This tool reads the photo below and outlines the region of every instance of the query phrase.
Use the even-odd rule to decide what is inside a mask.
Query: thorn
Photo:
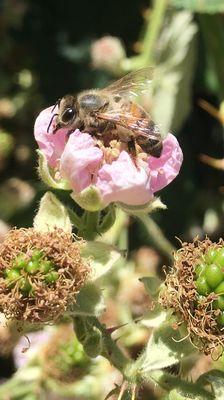
[[[117,330],[129,324],[127,323],[126,323],[116,326],[108,328],[106,328],[107,333],[111,334]]]

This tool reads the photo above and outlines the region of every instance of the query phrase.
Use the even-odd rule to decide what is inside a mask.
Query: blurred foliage
[[[224,159],[224,122],[222,104],[224,100],[224,0],[218,0],[131,0],[108,2],[101,0],[76,2],[72,0],[57,2],[50,0],[0,0],[0,171],[0,220],[13,226],[31,226],[38,202],[47,188],[38,179],[36,171],[37,159],[35,151],[37,147],[33,137],[33,123],[39,112],[65,94],[93,87],[103,87],[118,76],[104,69],[94,69],[91,54],[92,44],[106,34],[119,37],[127,55],[120,66],[119,74],[146,65],[153,65],[155,69],[155,78],[152,98],[144,96],[141,100],[146,108],[150,109],[164,132],[171,130],[178,138],[184,152],[184,163],[178,178],[160,194],[168,209],[154,214],[153,219],[137,220],[132,217],[128,220],[121,215],[120,221],[107,237],[115,243],[123,250],[129,248],[131,256],[141,246],[152,246],[158,250],[160,266],[166,260],[170,261],[170,249],[179,245],[175,237],[187,240],[198,234],[202,236],[208,233],[214,241],[223,234],[224,210],[224,188],[223,169],[214,166],[224,164],[211,161]],[[121,277],[111,275],[111,294],[115,294],[120,281],[130,279],[131,273],[128,268]],[[57,191],[57,195],[68,207],[73,203],[63,191]],[[115,323],[124,323],[124,318],[120,315],[115,318]],[[166,398],[181,398],[172,393]],[[137,345],[133,351],[136,356],[139,349]],[[125,314],[125,306],[118,312]],[[148,398],[148,390],[143,398]],[[204,100],[208,106],[202,106]],[[148,258],[153,256],[147,253]]]

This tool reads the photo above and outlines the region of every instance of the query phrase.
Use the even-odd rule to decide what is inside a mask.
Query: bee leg
[[[127,146],[128,144],[128,150],[137,169],[138,169],[137,160],[136,143],[134,138],[132,138],[128,141]]]

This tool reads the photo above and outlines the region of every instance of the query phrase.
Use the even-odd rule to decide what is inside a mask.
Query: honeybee
[[[61,128],[68,128],[69,132],[73,132],[76,129],[90,134],[98,139],[102,140],[107,146],[112,137],[116,138],[120,141],[126,143],[130,154],[135,158],[137,153],[136,150],[136,144],[138,144],[143,152],[158,158],[160,157],[162,150],[162,139],[159,127],[153,121],[148,113],[137,102],[133,101],[133,97],[145,91],[153,76],[153,69],[148,67],[128,74],[103,89],[86,90],[76,95],[66,95],[57,101],[58,112],[53,115],[47,130],[56,116],[56,126],[53,132],[54,133]]]

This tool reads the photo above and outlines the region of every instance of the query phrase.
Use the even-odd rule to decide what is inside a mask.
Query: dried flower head
[[[40,353],[41,362],[44,374],[48,377],[63,383],[68,383],[73,382],[78,379],[86,373],[86,370],[89,366],[90,360],[85,353],[82,346],[78,341],[74,333],[73,325],[69,324],[63,324],[58,327],[56,331],[52,335],[50,339],[41,350]]]
[[[27,229],[14,229],[9,232],[4,241],[0,246],[0,310],[5,314],[7,318],[40,323],[54,321],[60,317],[75,301],[75,297],[86,280],[89,270],[89,266],[81,257],[80,252],[83,242],[79,241],[74,241],[72,235],[58,228],[50,232],[39,232],[32,228]]]
[[[207,354],[211,353],[221,344],[221,350],[224,346],[224,242],[221,238],[218,243],[213,243],[207,238],[201,242],[197,237],[192,243],[182,243],[182,247],[174,255],[175,259],[174,266],[169,274],[167,274],[165,281],[165,288],[161,292],[159,300],[161,305],[174,310],[180,318],[181,321],[186,323],[190,339],[195,346]]]

